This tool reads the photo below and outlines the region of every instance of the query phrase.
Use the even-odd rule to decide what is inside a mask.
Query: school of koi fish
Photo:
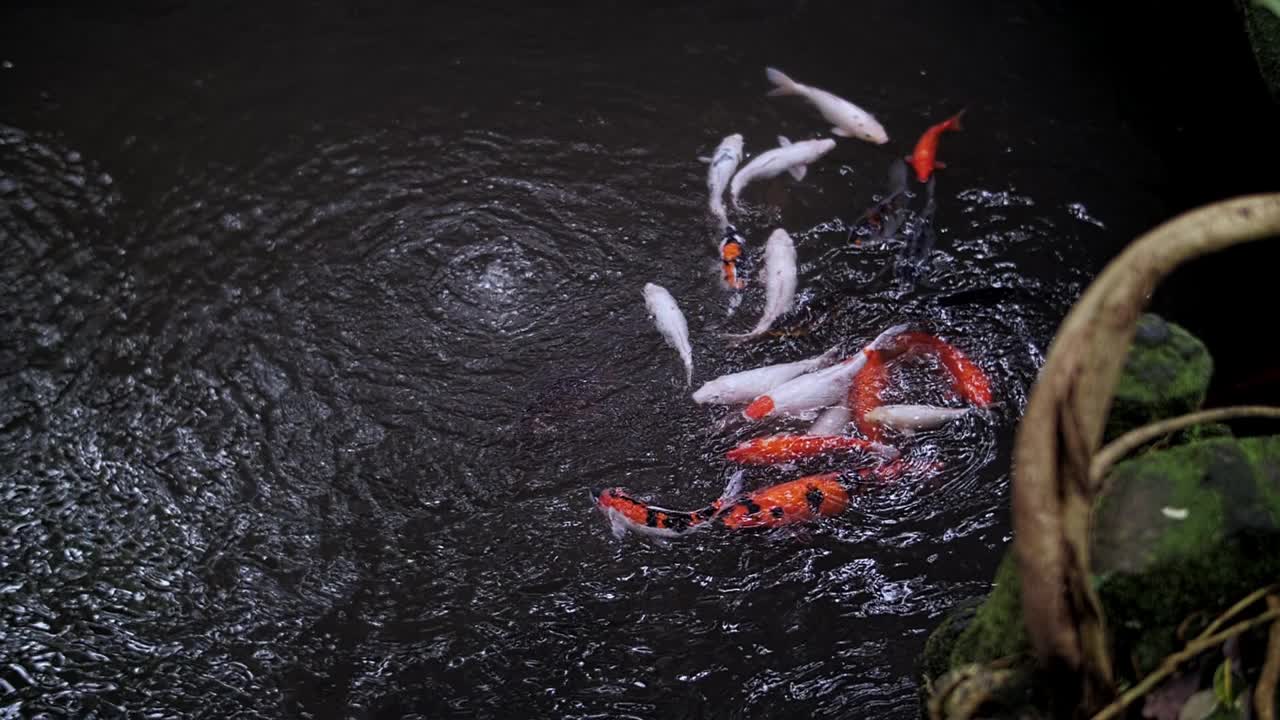
[[[619,538],[628,531],[665,538],[681,537],[706,528],[774,528],[836,516],[848,509],[854,484],[870,480],[893,481],[905,475],[899,451],[890,441],[909,437],[915,432],[939,428],[971,413],[984,411],[993,405],[991,382],[979,365],[949,342],[904,324],[887,328],[864,347],[847,356],[838,345],[815,357],[738,371],[706,382],[691,394],[694,403],[741,406],[741,422],[811,421],[804,434],[780,433],[755,437],[727,451],[726,462],[739,465],[784,465],[822,456],[853,455],[860,463],[852,470],[810,475],[745,493],[742,471],[734,472],[720,497],[703,508],[685,511],[661,508],[639,500],[623,488],[593,489],[594,500]],[[749,285],[738,263],[746,258],[746,240],[730,221],[723,195],[728,191],[732,210],[741,211],[741,195],[750,183],[789,173],[797,182],[804,179],[807,167],[835,147],[836,141],[829,138],[792,142],[779,135],[779,146],[757,155],[743,167],[744,138],[736,133],[724,138],[712,156],[699,159],[708,164],[709,209],[717,234],[721,285],[735,294]],[[890,167],[890,191],[853,223],[848,240],[860,245],[862,228],[870,228],[873,241],[895,237],[903,227],[909,165],[925,188],[926,202],[904,243],[899,269],[903,279],[913,280],[932,250],[935,170],[947,167],[936,158],[942,133],[961,129],[962,111],[926,129],[909,156]],[[724,336],[732,346],[766,336],[779,318],[793,309],[798,284],[795,245],[785,229],[775,228],[766,241],[758,280],[764,287],[765,305],[757,324],[747,333]],[[886,132],[873,115],[830,92],[796,82],[775,68],[766,68],[766,77],[774,87],[769,96],[797,96],[808,102],[831,124],[832,135],[879,144],[890,142]],[[921,404],[885,404],[883,398],[896,362],[927,355],[944,373],[961,408]],[[694,367],[687,323],[674,297],[662,286],[649,282],[643,288],[646,307],[660,334],[680,357],[689,387],[693,384]]]

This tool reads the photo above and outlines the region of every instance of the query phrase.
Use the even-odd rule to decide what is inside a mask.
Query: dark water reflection
[[[931,626],[951,603],[983,593],[1007,535],[1008,459],[1012,430],[1055,324],[1101,262],[1156,214],[1156,199],[1111,168],[1146,157],[1095,77],[1079,66],[1053,12],[1024,4],[877,3],[856,11],[816,1],[796,6],[515,8],[275,4],[255,9],[143,4],[127,12],[16,11],[7,23],[0,150],[0,717],[450,717],[909,717],[916,711],[914,661]],[[954,340],[992,373],[999,410],[904,444],[917,472],[906,483],[868,488],[838,521],[794,532],[661,543],[613,539],[586,492],[591,484],[619,484],[675,507],[702,504],[724,485],[723,451],[752,432],[688,401],[676,361],[647,320],[639,289],[650,279],[671,289],[690,320],[698,382],[758,363],[793,360],[906,321]],[[854,98],[878,113],[894,140],[884,148],[844,141],[801,182],[751,188],[755,211],[743,224],[754,254],[777,223],[797,238],[802,291],[786,337],[728,350],[716,335],[749,327],[762,303],[757,289],[734,311],[714,282],[700,155],[734,130],[758,153],[779,133],[809,138],[826,126],[798,101],[764,99],[766,62]],[[967,104],[966,131],[945,137],[932,267],[913,292],[891,282],[897,244],[848,246],[845,225],[881,191],[886,168],[927,125]],[[928,368],[911,368],[893,390],[897,399],[946,399]],[[751,486],[794,475],[794,471],[752,471]]]

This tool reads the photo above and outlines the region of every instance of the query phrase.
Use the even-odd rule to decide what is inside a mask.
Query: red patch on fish
[[[775,403],[769,395],[764,395],[757,398],[744,409],[743,413],[746,418],[753,420],[758,420],[772,413],[775,407]]]

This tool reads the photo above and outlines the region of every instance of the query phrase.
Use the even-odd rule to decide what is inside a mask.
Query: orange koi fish
[[[839,435],[802,435],[780,434],[749,440],[730,450],[726,455],[728,461],[746,464],[778,464],[838,451],[857,450],[875,454],[885,461],[895,459],[898,454],[897,450],[889,446],[855,437]]]
[[[880,426],[865,419],[866,414],[882,403],[881,396],[889,383],[889,376],[886,352],[880,350],[867,351],[867,362],[848,391],[848,405],[852,410],[854,421],[859,430],[868,441],[879,444],[883,437]]]
[[[980,407],[986,407],[992,403],[992,394],[989,378],[981,368],[956,347],[935,336],[916,331],[903,333],[893,338],[898,346],[914,352],[927,351],[935,354],[951,376],[953,390],[967,401]]]
[[[948,130],[961,130],[960,120],[966,110],[962,110],[948,119],[932,126],[923,133],[914,149],[913,154],[907,157],[907,161],[914,167],[919,181],[923,183],[929,179],[935,168],[945,168],[946,164],[936,160],[937,149],[941,134]]]
[[[705,528],[722,527],[731,529],[772,528],[839,515],[849,506],[849,493],[838,479],[840,472],[809,476],[767,487],[743,496],[739,491],[731,495],[729,490],[719,499],[702,509],[691,511],[672,510],[649,505],[635,498],[620,487],[594,491],[598,507],[611,519],[615,535],[620,536],[627,530],[659,537],[680,537]]]

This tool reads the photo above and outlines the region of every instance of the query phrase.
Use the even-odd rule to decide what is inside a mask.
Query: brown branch
[[[1210,635],[1202,635],[1190,643],[1182,650],[1165,658],[1159,667],[1105,708],[1093,716],[1092,720],[1107,720],[1118,716],[1126,707],[1145,695],[1161,680],[1171,674],[1182,663],[1209,649],[1245,632],[1255,627],[1280,618],[1280,607],[1273,608],[1249,620],[1240,622],[1216,634]]]
[[[1254,707],[1258,720],[1275,720],[1275,710],[1277,691],[1277,685],[1280,680],[1280,620],[1272,624],[1269,635],[1267,656],[1254,693]],[[1271,594],[1267,599],[1268,606],[1273,612],[1280,611],[1280,597]]]
[[[1234,406],[1200,411],[1148,424],[1125,433],[1101,449],[1093,458],[1090,470],[1091,485],[1100,489],[1103,475],[1117,462],[1126,455],[1142,445],[1161,436],[1192,425],[1245,417],[1259,417],[1280,418],[1280,407],[1262,406]]]
[[[1021,576],[1023,619],[1036,652],[1043,661],[1080,672],[1079,692],[1087,710],[1092,710],[1114,694],[1101,605],[1089,580],[1089,518],[1096,489],[1089,470],[1098,449],[1111,399],[1141,312],[1158,282],[1181,263],[1241,243],[1280,234],[1280,194],[1239,197],[1184,213],[1141,236],[1105,268],[1076,303],[1057,332],[1018,429],[1013,461],[1013,518],[1016,555]]]

